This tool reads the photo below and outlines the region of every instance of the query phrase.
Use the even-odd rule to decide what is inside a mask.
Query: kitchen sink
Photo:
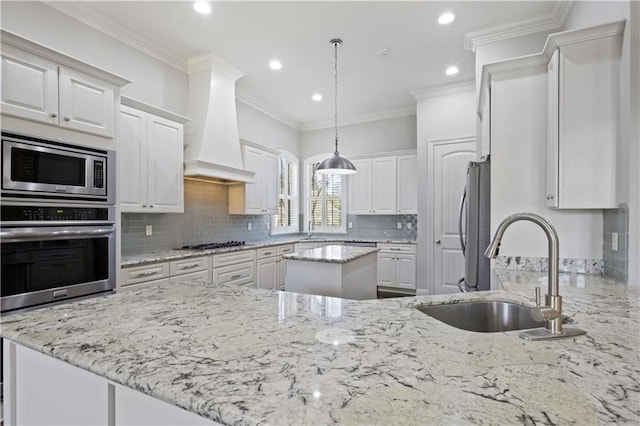
[[[545,322],[536,321],[531,318],[530,308],[513,303],[500,301],[484,301],[476,301],[447,304],[420,306],[416,309],[430,316],[453,327],[465,330],[479,332],[499,332],[537,328],[545,326]]]

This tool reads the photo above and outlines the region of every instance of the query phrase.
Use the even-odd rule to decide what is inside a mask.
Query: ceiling
[[[84,1],[80,2],[56,2],[56,8],[139,47],[177,68],[186,71],[188,58],[204,54],[211,54],[245,73],[237,82],[238,97],[295,128],[308,129],[332,125],[334,110],[334,52],[328,41],[338,36],[345,42],[338,52],[339,82],[338,106],[340,122],[365,120],[369,117],[407,114],[415,110],[415,99],[411,92],[447,85],[463,84],[474,80],[475,70],[474,52],[465,49],[465,34],[468,44],[525,34],[560,26],[559,18],[568,1],[477,1],[455,2],[423,1],[359,1],[211,2],[212,12],[206,16],[194,12],[191,1]],[[437,23],[438,16],[447,10],[457,15],[453,23],[444,26]],[[267,66],[274,57],[283,63],[283,69],[274,72]],[[460,71],[454,76],[445,76],[445,68],[456,65]],[[310,98],[317,91],[325,99],[316,103]],[[389,49],[387,55],[379,55],[380,49]]]

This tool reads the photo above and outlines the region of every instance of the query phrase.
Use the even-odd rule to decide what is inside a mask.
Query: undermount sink
[[[420,306],[416,309],[430,316],[453,327],[465,330],[479,332],[501,332],[545,327],[545,322],[536,321],[531,318],[530,308],[510,302],[494,301],[484,301],[476,301],[447,304]]]

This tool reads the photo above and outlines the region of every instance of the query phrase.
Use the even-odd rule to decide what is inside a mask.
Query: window
[[[316,173],[316,169],[321,162],[330,155],[319,155],[305,161],[305,227],[308,231],[309,223],[311,221],[316,232],[331,233],[346,233],[345,218],[345,189],[346,181],[344,175],[329,175]]]
[[[272,234],[299,233],[299,222],[298,218],[299,210],[298,183],[298,160],[292,153],[284,152],[278,157],[278,200],[277,213],[272,216]]]

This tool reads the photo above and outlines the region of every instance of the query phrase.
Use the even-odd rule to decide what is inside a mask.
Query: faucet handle
[[[560,313],[554,309],[547,305],[541,306],[541,300],[540,287],[536,287],[535,292],[536,306],[530,310],[531,317],[537,321],[548,321],[553,320],[560,317]]]

